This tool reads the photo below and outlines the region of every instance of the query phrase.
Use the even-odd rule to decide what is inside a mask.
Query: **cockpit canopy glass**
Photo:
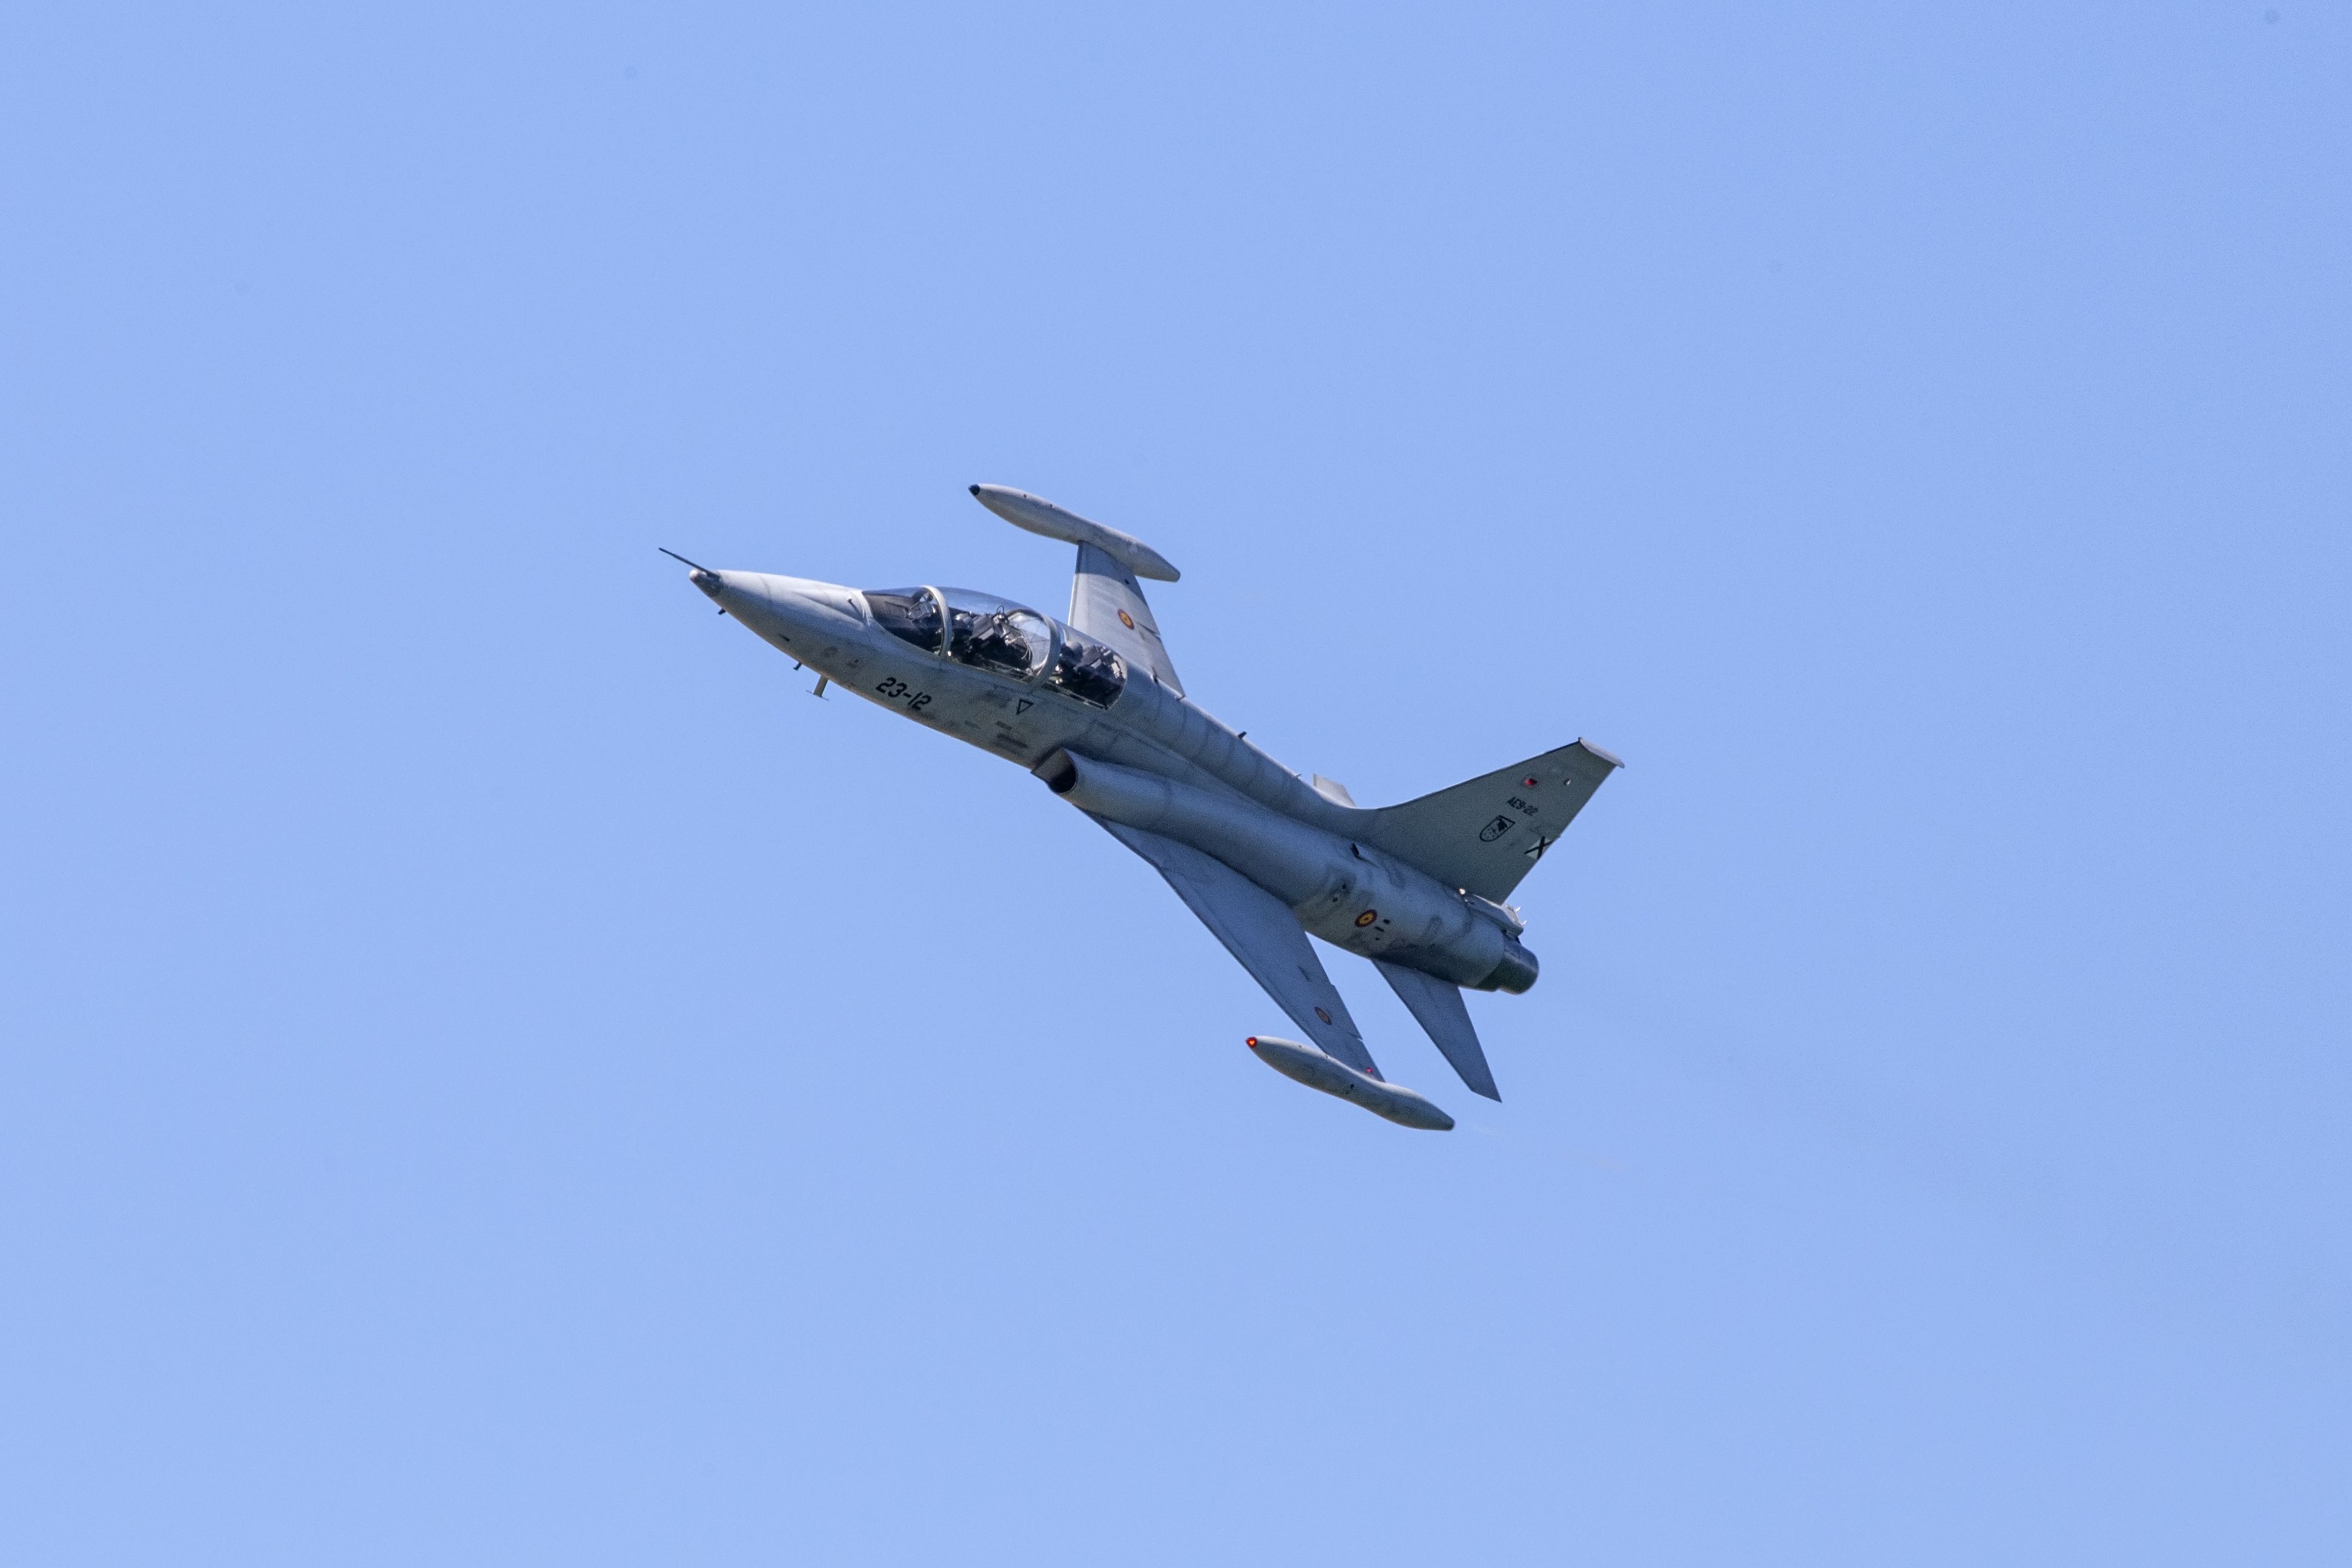
[[[941,621],[939,601],[923,587],[863,591],[863,596],[877,626],[924,651],[936,653],[940,647]]]
[[[1080,700],[1097,706],[1108,707],[1122,693],[1128,674],[1122,657],[1110,648],[1066,627],[1062,644],[1049,683]]]
[[[1122,693],[1128,674],[1123,659],[1109,647],[1063,626],[1058,654],[1055,652],[1055,623],[1028,608],[974,590],[913,588],[864,591],[863,595],[877,624],[911,645],[935,654],[941,649],[943,602],[949,656],[964,664],[1029,684],[1043,674],[1052,685],[1092,706],[1108,707]]]
[[[1043,673],[1052,650],[1052,627],[1045,617],[1024,607],[974,591],[949,588],[940,591],[948,607],[951,626],[950,656],[958,662],[1026,683]]]

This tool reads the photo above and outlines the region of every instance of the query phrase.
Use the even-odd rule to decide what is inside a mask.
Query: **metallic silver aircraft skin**
[[[1148,545],[1017,489],[973,485],[974,497],[1015,526],[1079,547],[1068,618],[1059,621],[994,596],[928,585],[863,591],[804,579],[691,567],[690,580],[736,621],[821,677],[925,726],[1022,765],[1150,863],[1313,1042],[1252,1037],[1252,1051],[1277,1071],[1405,1125],[1443,1131],[1453,1120],[1424,1098],[1385,1082],[1307,936],[1370,958],[1474,1092],[1500,1099],[1462,998],[1462,988],[1525,992],[1538,974],[1508,895],[1620,762],[1581,740],[1397,807],[1364,810],[1334,780],[1301,779],[1187,699],[1137,580],[1177,580],[1178,570]]]

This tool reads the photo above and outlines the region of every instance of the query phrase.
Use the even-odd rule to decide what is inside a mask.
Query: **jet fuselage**
[[[1328,798],[1185,697],[1061,622],[988,595],[930,588],[872,591],[782,576],[697,569],[691,580],[739,622],[829,682],[924,726],[1034,770],[1055,791],[1099,819],[1165,835],[1211,855],[1281,899],[1307,931],[1352,953],[1425,973],[1454,986],[1524,992],[1538,974],[1510,911],[1439,882],[1364,841],[1368,813]]]

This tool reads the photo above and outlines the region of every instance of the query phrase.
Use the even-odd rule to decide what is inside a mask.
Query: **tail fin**
[[[1621,762],[1612,753],[1580,741],[1422,798],[1374,812],[1367,840],[1447,884],[1496,902],[1506,899]]]

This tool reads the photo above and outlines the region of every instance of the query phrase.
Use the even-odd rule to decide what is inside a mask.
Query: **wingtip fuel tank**
[[[1272,1037],[1252,1036],[1245,1042],[1259,1059],[1286,1077],[1335,1097],[1351,1102],[1394,1124],[1421,1130],[1451,1131],[1456,1124],[1451,1116],[1415,1092],[1375,1079],[1348,1066],[1311,1045]]]
[[[1041,497],[1005,486],[974,483],[969,491],[980,503],[1003,519],[1031,533],[1102,549],[1139,578],[1172,582],[1180,580],[1180,571],[1152,547],[1128,534],[1090,520]]]

